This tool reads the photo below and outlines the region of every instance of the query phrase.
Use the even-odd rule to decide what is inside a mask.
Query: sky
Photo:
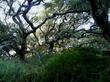
[[[36,14],[38,16],[42,15],[42,13],[37,13],[37,12],[40,12],[44,10],[44,8],[42,4],[38,6],[34,6],[34,7],[33,6],[28,15],[29,15],[30,20]],[[1,21],[4,21],[4,18],[5,18],[4,12],[3,12],[3,9],[0,8],[0,19]],[[84,24],[80,28],[85,28],[85,29],[89,29],[89,27],[90,27],[91,23],[86,23],[86,24]],[[10,22],[10,23],[13,23],[13,20],[10,18],[7,19],[8,24]],[[19,5],[17,3],[14,4],[14,8],[18,9]],[[89,20],[91,22],[94,23],[94,20],[92,18]],[[22,3],[24,0],[18,0],[20,4]],[[6,10],[9,9],[5,5],[3,5]],[[51,0],[45,0],[45,2],[50,2]],[[109,14],[109,21],[110,21],[110,14]],[[36,11],[38,11],[36,12]],[[44,13],[43,14],[44,14]],[[60,22],[60,21],[59,21]]]
[[[32,15],[36,13],[36,9],[38,13],[39,12],[42,10],[43,10],[43,5],[41,4],[42,5],[32,7],[29,13],[30,18],[31,17],[34,16]],[[0,20],[4,22],[5,16],[5,14],[2,8],[0,8]],[[19,7],[18,3],[14,3],[13,7],[17,10]],[[8,18],[7,20],[8,24],[9,22],[12,23],[13,23],[13,20],[10,18]],[[4,5],[0,4],[1,5],[2,5],[5,10],[7,11],[9,8],[5,5]],[[25,0],[17,0],[19,1],[19,5],[20,4]],[[51,0],[46,0],[46,2],[50,1]],[[40,12],[39,16],[41,14]]]

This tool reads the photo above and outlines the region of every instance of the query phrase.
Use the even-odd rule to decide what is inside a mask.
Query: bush
[[[109,63],[106,56],[102,54],[98,50],[91,48],[79,48],[75,49],[71,49],[65,50],[61,53],[56,54],[55,53],[53,57],[43,56],[43,60],[41,61],[36,61],[36,58],[34,57],[27,59],[27,61],[26,62],[22,62],[18,60],[12,60],[6,61],[0,60],[0,82],[110,82],[109,75],[110,77],[110,72],[108,64]]]
[[[34,66],[31,64],[31,65],[27,63],[22,62],[18,60],[17,61],[13,60],[15,61],[11,60],[12,61],[6,61],[0,60],[0,82],[35,82],[41,79],[40,78],[39,74],[40,76],[39,72],[41,71],[38,71],[40,68],[36,66],[38,65]]]
[[[62,53],[60,54],[56,54],[54,58],[51,59],[45,67],[45,71],[44,76],[42,82],[97,82],[97,81],[100,77],[100,72],[101,72],[106,69],[108,65],[107,63],[107,59],[106,57],[102,55],[96,50],[92,48],[79,48],[77,49],[72,49],[66,50]]]

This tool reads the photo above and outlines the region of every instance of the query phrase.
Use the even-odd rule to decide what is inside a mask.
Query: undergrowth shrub
[[[26,60],[26,62],[23,62],[19,60],[12,60],[6,61],[0,60],[0,82],[110,82],[109,76],[110,76],[110,65],[108,61],[108,57],[105,55],[104,55],[99,51],[95,49],[91,48],[75,48],[77,49],[72,49],[64,50],[63,52],[54,54],[52,57],[45,56],[44,55],[42,60],[36,60],[36,57],[33,57]]]
[[[22,62],[18,60],[16,61],[9,61],[11,60],[7,61],[0,60],[0,82],[35,82],[41,79],[40,78],[39,74],[40,76],[39,72],[42,73],[39,71],[37,70],[40,69],[36,64],[34,67],[34,65]]]
[[[108,65],[106,56],[101,55],[101,52],[98,51],[92,48],[80,48],[76,49],[71,49],[63,51],[61,54],[56,54],[55,57],[54,57],[49,61],[45,67],[44,78],[43,76],[42,82],[97,82],[100,78],[100,73],[106,69]],[[105,80],[104,82],[106,82]]]

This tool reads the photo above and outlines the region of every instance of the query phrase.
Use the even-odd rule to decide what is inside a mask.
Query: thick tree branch
[[[52,13],[54,14],[44,19],[44,21],[37,26],[32,30],[28,32],[27,31],[26,37],[37,30],[39,28],[43,25],[49,20],[58,16],[65,15],[71,13],[76,13],[89,12],[89,10],[69,10],[63,13]]]

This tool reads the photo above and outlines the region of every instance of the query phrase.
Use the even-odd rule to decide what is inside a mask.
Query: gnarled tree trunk
[[[93,17],[97,25],[102,29],[104,38],[109,41],[110,41],[110,23],[108,17],[108,9],[109,9],[108,5],[109,1],[108,3],[109,0],[104,0],[104,3],[101,3],[102,0],[87,0],[90,2],[92,11]]]

